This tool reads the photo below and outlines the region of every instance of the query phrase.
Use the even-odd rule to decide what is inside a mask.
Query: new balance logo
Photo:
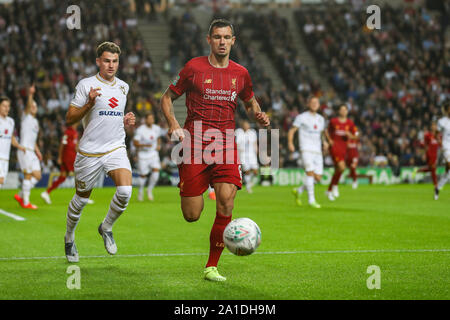
[[[118,106],[118,101],[117,99],[113,97],[114,98],[109,99],[108,101],[110,102],[109,106],[112,108],[114,108]]]

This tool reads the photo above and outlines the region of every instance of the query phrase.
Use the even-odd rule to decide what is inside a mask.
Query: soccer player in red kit
[[[204,205],[203,194],[211,183],[215,191],[216,197],[216,216],[210,234],[210,249],[209,258],[204,269],[204,278],[211,281],[223,281],[227,279],[220,275],[217,269],[219,259],[224,248],[223,237],[223,232],[226,226],[231,220],[236,192],[242,187],[242,179],[234,136],[235,122],[234,114],[237,106],[237,98],[243,100],[248,115],[264,126],[268,126],[270,121],[267,115],[261,111],[260,107],[254,96],[252,82],[247,69],[229,59],[230,50],[235,41],[233,26],[228,20],[218,19],[212,22],[209,28],[207,39],[210,49],[210,55],[194,58],[187,62],[177,78],[169,87],[161,98],[161,107],[169,126],[168,134],[174,139],[178,139],[191,150],[191,161],[184,161],[179,164],[181,207],[185,221],[192,222],[199,220]],[[173,100],[186,93],[187,119],[182,130],[174,115],[173,108]],[[216,152],[212,163],[204,157],[209,146],[209,137],[205,137],[212,129],[228,139],[215,137]],[[195,143],[196,138],[202,138],[201,143]],[[229,152],[230,148],[233,154],[229,162]],[[190,145],[187,138],[188,134],[192,137]],[[216,161],[225,157],[227,161]],[[201,125],[201,133],[197,132]],[[199,162],[199,153],[201,157]]]
[[[351,132],[355,132],[353,121],[347,118],[348,112],[347,105],[343,104],[339,106],[338,113],[338,117],[332,118],[329,123],[328,129],[324,132],[330,146],[330,153],[334,162],[335,170],[327,192],[327,195],[330,201],[334,201],[339,196],[338,187],[339,180],[346,167],[346,162],[345,164],[347,149],[347,143],[348,139],[357,139],[357,136]]]
[[[433,184],[435,189],[435,200],[437,200],[437,196],[439,192],[437,191],[438,185],[438,181],[436,171],[436,167],[438,156],[438,150],[441,143],[441,137],[438,131],[437,122],[432,122],[430,127],[430,131],[425,132],[424,137],[424,141],[420,144],[425,147],[426,151],[427,167],[419,168],[415,167],[413,172],[412,177],[414,181],[417,172],[430,172],[432,177]]]
[[[353,128],[351,134],[357,137],[356,139],[348,139],[347,143],[346,162],[347,165],[350,171],[350,176],[353,180],[352,185],[353,189],[356,189],[358,184],[357,183],[357,176],[356,169],[358,164],[359,156],[358,150],[359,138],[359,132],[356,126],[353,126]]]
[[[57,162],[60,167],[60,175],[57,180],[53,181],[52,185],[45,191],[41,193],[41,196],[47,204],[51,204],[50,193],[62,183],[65,181],[67,176],[74,171],[74,164],[76,156],[77,151],[76,151],[78,140],[78,130],[77,132],[78,122],[72,125],[67,127],[65,131],[60,145]]]

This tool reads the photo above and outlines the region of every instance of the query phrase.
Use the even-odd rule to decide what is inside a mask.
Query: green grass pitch
[[[96,189],[92,194],[95,204],[86,206],[76,231],[76,241],[80,256],[80,271],[81,289],[67,289],[68,276],[63,243],[67,205],[73,194],[73,190],[57,189],[52,193],[53,205],[46,205],[39,197],[41,190],[32,190],[31,201],[39,206],[39,211],[29,211],[19,208],[13,197],[15,190],[0,190],[0,209],[27,218],[20,222],[0,214],[0,299],[450,299],[450,186],[442,191],[440,200],[433,201],[431,185],[403,185],[379,186],[361,186],[355,191],[349,186],[341,186],[339,200],[330,203],[324,196],[325,186],[316,187],[316,197],[322,208],[295,207],[290,187],[255,187],[253,195],[239,190],[235,204],[234,217],[249,217],[259,224],[262,232],[262,243],[255,254],[245,257],[232,256],[225,248],[218,269],[228,280],[223,283],[210,283],[201,278],[209,247],[209,234],[215,213],[215,202],[205,197],[205,207],[201,219],[194,223],[185,223],[180,210],[178,189],[166,187],[155,188],[155,202],[137,202],[136,188],[127,210],[118,221],[113,229],[118,248],[117,256],[108,256],[96,227],[104,219],[114,188]],[[380,289],[367,289],[367,279],[373,275],[366,269],[373,265],[379,266]]]

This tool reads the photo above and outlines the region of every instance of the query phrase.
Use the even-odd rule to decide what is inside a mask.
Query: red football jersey
[[[436,156],[439,148],[439,142],[437,138],[434,134],[430,132],[426,132],[424,135],[424,144],[426,148],[426,151],[427,155]]]
[[[252,82],[249,74],[246,68],[230,60],[227,68],[218,68],[211,65],[206,55],[189,60],[180,72],[177,79],[168,87],[178,95],[186,94],[187,117],[183,128],[191,133],[191,137],[194,141],[194,122],[202,120],[202,134],[209,129],[218,129],[223,135],[223,144],[226,139],[225,133],[227,129],[235,129],[235,112],[237,105],[237,97],[246,102],[254,96]],[[212,142],[203,140],[202,149]],[[220,143],[219,139],[215,138],[215,142]],[[234,132],[233,134],[233,144],[234,142]]]
[[[349,119],[348,119],[344,122],[340,122],[338,118],[337,117],[331,119],[328,127],[328,131],[331,139],[333,140],[334,144],[334,146],[339,147],[346,148],[347,146],[348,136],[347,138],[346,132],[353,132],[355,126],[353,122]]]
[[[65,130],[64,135],[62,139],[63,149],[63,150],[62,154],[63,158],[72,157],[76,155],[76,148],[78,141],[78,131],[72,127],[70,126]]]

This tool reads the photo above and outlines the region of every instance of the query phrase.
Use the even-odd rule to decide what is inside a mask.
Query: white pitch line
[[[372,250],[323,250],[301,251],[297,251],[263,252],[255,252],[254,255],[277,255],[300,254],[324,254],[357,253],[443,253],[450,252],[450,249],[378,249]],[[207,253],[149,253],[147,254],[140,254],[118,255],[114,256],[118,258],[143,257],[164,257],[187,256],[204,256],[209,254]],[[67,257],[63,256],[51,256],[49,257],[0,257],[0,261],[35,260],[64,259]],[[92,255],[90,256],[79,256],[83,259],[98,258],[113,258],[108,255]],[[233,255],[230,253],[224,253],[228,255]]]
[[[2,209],[0,209],[0,214],[2,214],[11,218],[17,221],[22,221],[26,220],[26,219],[22,217],[9,212],[5,211]]]

